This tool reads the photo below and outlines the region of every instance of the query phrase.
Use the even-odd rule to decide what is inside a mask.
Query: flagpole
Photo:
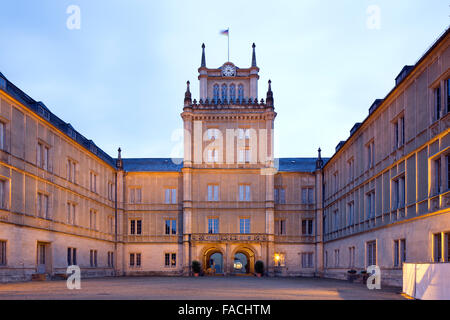
[[[228,62],[230,62],[229,55],[229,40],[230,36],[229,31],[229,26],[228,28]]]

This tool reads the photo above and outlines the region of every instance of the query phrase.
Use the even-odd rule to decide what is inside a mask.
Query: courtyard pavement
[[[404,299],[399,288],[384,287],[380,290],[368,290],[366,286],[360,283],[350,283],[339,280],[312,278],[266,278],[244,277],[121,277],[115,278],[81,279],[81,290],[68,290],[66,286],[66,280],[53,281],[12,283],[0,284],[0,300],[19,299],[30,299],[34,300],[43,299],[92,299],[96,300],[117,299],[193,300],[312,300],[340,300],[344,299],[371,300],[395,300]]]

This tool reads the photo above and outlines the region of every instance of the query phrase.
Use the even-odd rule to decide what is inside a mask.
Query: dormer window
[[[214,85],[213,90],[213,99],[215,104],[218,104],[219,98],[219,85],[215,84],[217,85]]]
[[[228,89],[226,84],[223,84],[221,88],[221,92],[222,102],[224,102],[224,103],[228,100],[227,93]]]

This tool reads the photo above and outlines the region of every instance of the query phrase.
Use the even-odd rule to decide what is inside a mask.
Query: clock
[[[230,77],[235,76],[235,67],[233,65],[227,64],[223,66],[222,71],[223,76]]]

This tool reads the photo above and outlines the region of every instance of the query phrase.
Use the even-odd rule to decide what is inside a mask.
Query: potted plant
[[[198,277],[200,273],[201,269],[201,265],[199,261],[194,260],[193,262],[192,260],[192,270],[195,277]]]
[[[368,275],[367,271],[363,270],[362,272],[361,270],[362,279],[364,284],[368,283],[367,282],[368,277],[369,279],[369,273]]]
[[[263,261],[259,260],[257,262],[256,260],[255,267],[255,272],[257,276],[257,277],[261,277],[263,275],[264,271],[264,265]]]
[[[353,282],[357,277],[356,272],[357,274],[357,271],[353,269],[347,271],[348,275],[347,278],[349,282]]]

